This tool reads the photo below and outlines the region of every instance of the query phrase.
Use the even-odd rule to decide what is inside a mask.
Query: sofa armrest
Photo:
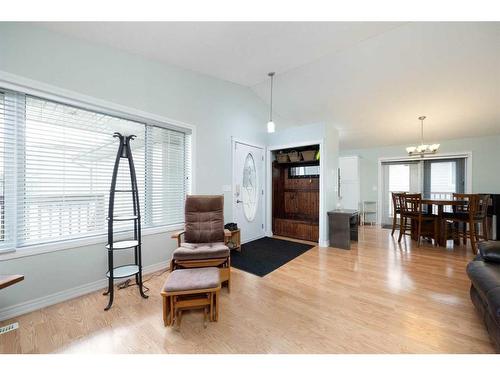
[[[480,254],[485,261],[500,263],[500,241],[487,241],[483,242],[479,242],[478,246]]]
[[[181,238],[182,236],[185,232],[185,230],[181,230],[181,231],[174,232],[171,236],[172,239],[177,239],[178,247],[180,247],[181,243]]]

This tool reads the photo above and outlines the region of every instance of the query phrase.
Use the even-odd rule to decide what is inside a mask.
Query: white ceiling
[[[418,115],[426,115],[426,138],[431,141],[500,133],[500,23],[370,23],[366,22],[292,23],[235,23],[180,23],[176,22],[144,23],[64,22],[40,24],[45,27],[57,32],[110,46],[250,87],[267,102],[269,94],[267,71],[277,71],[274,107],[279,115],[299,124],[325,122],[340,129],[342,149],[406,143],[419,141]]]

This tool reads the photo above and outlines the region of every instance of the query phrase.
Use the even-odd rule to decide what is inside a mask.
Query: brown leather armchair
[[[220,271],[221,282],[227,284],[228,291],[230,287],[230,250],[226,245],[231,236],[231,232],[224,229],[223,208],[223,196],[199,195],[190,195],[186,197],[185,208],[185,230],[172,234],[171,238],[177,239],[178,243],[178,247],[173,253],[170,267],[171,271],[181,268],[219,267]],[[181,240],[184,235],[184,241]]]

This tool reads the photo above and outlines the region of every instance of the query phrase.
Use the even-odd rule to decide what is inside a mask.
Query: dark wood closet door
[[[275,163],[273,166],[273,179],[272,183],[273,187],[273,233],[277,235],[311,241],[317,242],[319,235],[319,178],[289,178],[288,173],[288,167]]]

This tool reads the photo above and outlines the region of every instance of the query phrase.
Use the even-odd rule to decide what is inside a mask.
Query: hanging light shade
[[[275,131],[275,124],[273,121],[272,117],[273,101],[273,80],[275,73],[271,72],[267,75],[271,78],[270,87],[270,113],[269,120],[267,124],[267,129],[268,133],[274,133]]]
[[[412,156],[417,155],[423,156],[427,154],[433,154],[437,152],[440,146],[440,144],[433,144],[429,145],[424,143],[424,133],[423,122],[426,118],[426,116],[421,116],[418,118],[421,122],[421,141],[420,145],[406,147],[406,152],[407,150],[408,155]]]

